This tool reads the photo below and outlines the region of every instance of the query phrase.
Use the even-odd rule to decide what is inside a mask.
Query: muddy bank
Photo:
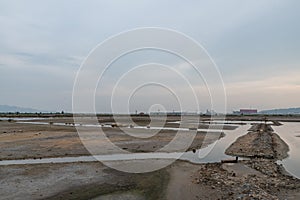
[[[275,133],[273,131],[271,125],[265,124],[255,124],[249,129],[249,133],[239,138],[224,152],[228,155],[243,157],[248,157],[253,158],[257,157],[262,158],[266,158],[270,159],[281,160],[288,157],[288,153],[289,149],[288,145]]]

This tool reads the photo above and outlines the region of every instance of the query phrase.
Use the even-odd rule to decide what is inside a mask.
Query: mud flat
[[[57,164],[18,165],[12,166],[0,166],[0,175],[1,199],[87,199],[117,199],[129,199],[146,199],[163,199],[169,178],[169,174],[164,170],[154,172],[145,174],[131,174],[114,170],[109,168],[98,162],[92,163],[79,163]]]
[[[36,124],[11,122],[5,121],[0,121],[0,159],[4,160],[23,159],[35,159],[55,157],[80,156],[90,155],[82,143],[74,126],[60,126],[48,124]],[[152,152],[157,151],[169,143],[178,132],[174,130],[161,130],[157,135],[148,138],[147,135],[151,135],[155,130],[142,129],[136,130],[131,130],[147,137],[144,138],[136,138],[126,134],[119,128],[104,127],[103,129],[106,135],[112,143],[124,150],[132,152]],[[220,132],[212,132],[198,131],[192,144],[188,150],[204,147],[216,141],[221,137],[224,137],[224,133]],[[89,135],[91,145],[95,142],[94,138],[98,135],[98,129],[94,127],[84,127]],[[99,154],[111,154],[117,152],[111,152],[109,145],[103,152],[99,152]],[[182,131],[182,134],[187,136],[194,133],[191,131]],[[55,121],[59,122],[63,121],[67,124],[67,119],[55,119]]]
[[[284,174],[284,169],[270,160],[262,159],[254,159],[247,161],[242,161],[238,163],[228,164],[215,163],[203,164],[192,164],[188,162],[178,161],[167,167],[158,171],[144,174],[131,174],[119,171],[109,168],[98,162],[80,163],[56,164],[20,165],[8,166],[0,166],[0,174],[1,198],[4,199],[151,199],[189,199],[193,200],[200,199],[300,199],[300,180]],[[127,161],[118,161],[118,165],[123,165]],[[153,160],[153,162],[161,162],[158,160]]]
[[[189,199],[193,200],[202,199],[300,199],[300,180],[288,175],[281,165],[276,164],[276,160],[287,157],[288,147],[273,130],[271,126],[255,124],[247,135],[241,137],[229,147],[226,152],[234,156],[241,156],[251,158],[235,163],[218,163],[194,164],[183,161],[177,161],[167,167],[154,172],[142,174],[130,174],[112,169],[98,162],[50,163],[46,164],[14,165],[0,166],[0,191],[1,199],[129,199]],[[70,126],[37,125],[13,123],[5,121],[0,121],[0,155],[2,159],[18,159],[40,157],[63,157],[67,155],[84,155],[88,154],[77,135],[75,127]],[[174,131],[164,131],[156,136],[149,139],[135,140],[121,133],[120,128],[105,128],[110,139],[122,148],[126,148],[130,151],[136,151],[140,152],[153,150],[169,142],[174,137]],[[203,132],[196,135],[195,147],[203,142]],[[211,137],[208,144],[218,139],[220,134],[209,133]],[[131,163],[127,161],[114,161],[114,164],[123,166]],[[147,160],[152,163],[164,162],[164,159]]]

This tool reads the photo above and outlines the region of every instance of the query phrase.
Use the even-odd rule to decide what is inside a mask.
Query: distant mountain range
[[[0,112],[4,113],[9,112],[19,112],[23,113],[27,112],[28,113],[43,112],[43,111],[31,108],[27,108],[15,106],[4,105],[0,105]]]
[[[262,114],[280,114],[284,115],[289,114],[300,114],[300,108],[287,108],[283,109],[279,109],[265,110],[259,112]]]

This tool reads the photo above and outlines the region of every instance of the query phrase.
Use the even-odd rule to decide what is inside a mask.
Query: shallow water
[[[214,145],[209,145],[208,148],[206,148],[199,150],[200,154],[199,158],[200,157],[204,157],[202,156],[207,155],[202,159],[206,162],[220,162],[221,160],[228,159],[232,159],[233,157],[225,154],[225,150],[239,137],[246,134],[251,126],[252,125],[244,125],[242,126],[238,126],[240,127],[235,130],[229,131],[225,131],[226,136],[220,139],[221,140],[216,141]]]
[[[12,119],[10,120],[19,121],[24,121],[37,120],[52,119],[50,118],[45,118],[31,117],[33,118],[28,117],[20,118],[22,117],[18,118],[19,117],[14,118],[2,117],[0,117],[0,120],[6,121]]]
[[[283,164],[283,165],[288,172],[298,178],[300,178],[300,137],[295,137],[300,135],[300,123],[286,122],[283,126],[273,127],[274,131],[289,145],[290,152],[289,150],[289,157],[285,159],[282,161],[278,161],[279,164]]]
[[[181,128],[163,127],[154,127],[140,126],[136,126],[132,127],[128,126],[123,128],[143,129],[158,130],[165,130],[182,131],[189,131],[189,129],[187,128]],[[102,127],[111,128],[111,125],[104,124],[98,125],[100,124],[75,124],[75,125],[63,123],[52,123],[51,125],[58,126],[69,126],[86,127]],[[39,122],[17,121],[16,123],[28,124],[43,125],[50,125],[48,122]],[[197,131],[214,132],[223,132],[223,130],[213,129],[197,129]]]
[[[202,121],[198,123],[199,122],[190,122],[186,121],[186,122],[179,121],[171,122],[167,122],[170,124],[182,124],[180,123],[187,124],[210,124],[214,125],[212,124],[221,125],[238,125],[245,124],[249,125],[257,123],[266,123],[263,121],[254,121],[238,120],[214,120],[210,121]],[[273,124],[273,122],[268,121],[267,124]]]

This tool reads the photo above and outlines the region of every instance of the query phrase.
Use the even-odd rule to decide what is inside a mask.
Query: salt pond
[[[98,160],[109,161],[141,159],[173,159],[177,158],[183,153],[169,153],[156,152],[152,153],[139,153],[125,154],[103,155],[98,155],[96,158],[92,156],[53,158],[18,160],[8,160],[0,161],[0,165],[21,164],[53,163],[79,162],[81,161],[86,162]],[[189,152],[184,153],[180,158],[180,160],[185,160],[196,163],[219,162],[224,159],[233,158],[224,154],[224,150],[239,137],[247,133],[251,123],[256,123],[250,120],[246,125],[240,125],[237,129],[224,131],[226,136],[206,147],[199,150],[195,153]],[[289,145],[289,157],[281,161],[277,162],[283,165],[288,172],[297,177],[300,178],[300,136],[300,123],[296,122],[286,122],[281,126],[273,126],[274,131]],[[28,120],[38,120],[39,118],[25,118],[21,119],[14,119],[19,123],[42,124],[50,124],[46,122],[31,122]],[[217,123],[233,123],[237,121],[219,121]],[[66,123],[53,123],[56,125],[66,126]],[[178,128],[166,128],[164,129],[179,130]],[[95,127],[100,125],[92,125],[85,125],[88,126]],[[8,120],[8,118],[1,118],[1,120]],[[134,127],[143,129],[148,127]],[[153,130],[161,127],[152,127]],[[203,131],[206,129],[198,129],[198,131]],[[210,130],[215,132],[220,130]],[[77,123],[76,126],[80,126]],[[104,125],[109,127],[109,125]]]
[[[202,149],[198,150],[196,153],[190,152],[182,153],[178,152],[170,153],[157,152],[149,153],[142,153],[120,154],[107,155],[87,156],[73,157],[51,158],[36,159],[14,160],[6,160],[0,161],[0,165],[32,164],[51,163],[59,163],[82,162],[90,162],[98,160],[103,161],[117,161],[121,160],[144,159],[175,159],[179,157],[180,160],[185,160],[195,163],[219,162],[223,159],[232,158],[232,157],[225,155],[224,152],[229,145],[237,138],[245,133],[251,127],[248,125],[246,126],[240,126],[238,129],[230,131],[225,131],[226,136]]]

